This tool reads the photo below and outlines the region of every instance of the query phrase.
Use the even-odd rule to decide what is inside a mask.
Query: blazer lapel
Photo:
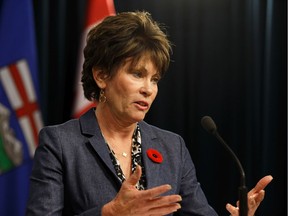
[[[119,186],[121,183],[115,172],[115,169],[110,157],[110,155],[104,139],[101,133],[101,131],[94,112],[94,109],[90,109],[89,111],[82,116],[79,119],[83,135],[85,135],[88,139],[91,145],[95,151],[107,167],[111,174],[116,178],[117,182],[119,182]]]
[[[142,156],[145,169],[146,178],[147,182],[147,188],[151,188],[157,186],[159,186],[159,178],[161,178],[160,174],[159,173],[160,169],[163,165],[152,161],[152,160],[148,158],[147,154],[147,150],[152,148],[158,151],[162,154],[162,148],[160,144],[159,146],[159,141],[156,136],[153,132],[149,125],[141,121],[140,126],[141,134]]]
[[[165,160],[165,156],[162,145],[159,142],[159,140],[153,131],[150,125],[144,122],[140,122],[139,124],[141,132],[141,139],[143,162],[145,167],[145,171],[147,183],[147,188],[151,188],[159,185],[161,181],[160,169],[164,169],[162,164],[156,163],[149,159],[147,155],[147,150],[151,148],[156,150],[160,152]],[[95,151],[107,167],[109,171],[121,186],[121,183],[117,176],[113,165],[104,139],[102,135],[93,109],[92,109],[79,118],[81,128],[83,135],[87,137],[91,145]]]

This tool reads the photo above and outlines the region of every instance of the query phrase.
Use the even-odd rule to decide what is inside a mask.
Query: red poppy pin
[[[163,162],[163,158],[161,154],[161,153],[154,149],[148,149],[147,152],[146,152],[149,158],[150,159],[154,162],[157,163],[161,163]]]

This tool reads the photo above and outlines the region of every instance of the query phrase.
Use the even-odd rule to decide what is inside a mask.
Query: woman
[[[151,106],[157,94],[158,88],[157,84],[169,66],[171,46],[166,36],[155,21],[145,12],[126,12],[107,18],[89,32],[84,54],[85,60],[83,66],[82,80],[85,98],[97,102],[97,109],[92,109],[79,118],[67,122],[63,124],[44,128],[39,134],[40,142],[35,154],[35,162],[31,178],[31,190],[29,202],[27,208],[27,215],[111,215],[124,216],[169,215],[199,215],[212,216],[217,214],[208,203],[196,177],[195,168],[182,138],[178,135],[147,124],[143,120]],[[248,193],[249,216],[252,216],[264,197],[264,188],[271,180],[272,176],[266,176]],[[231,215],[239,215],[237,207],[228,204],[227,209]]]

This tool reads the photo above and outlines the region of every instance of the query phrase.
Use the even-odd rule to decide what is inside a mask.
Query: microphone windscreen
[[[207,131],[212,134],[215,134],[217,130],[216,124],[215,123],[211,117],[209,116],[204,116],[203,118],[202,116],[201,123],[202,127]]]

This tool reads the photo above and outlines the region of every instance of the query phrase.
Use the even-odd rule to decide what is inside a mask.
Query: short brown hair
[[[100,69],[105,75],[105,77],[111,78],[127,58],[132,58],[132,62],[138,61],[143,54],[148,53],[155,66],[161,78],[168,68],[170,62],[171,46],[166,34],[162,31],[163,27],[151,18],[151,15],[147,12],[137,12],[126,12],[120,13],[115,16],[106,17],[101,23],[93,27],[88,33],[86,46],[84,50],[84,61],[81,81],[83,86],[84,96],[89,100],[99,99],[99,94],[100,90],[93,78],[92,70],[94,67]]]

